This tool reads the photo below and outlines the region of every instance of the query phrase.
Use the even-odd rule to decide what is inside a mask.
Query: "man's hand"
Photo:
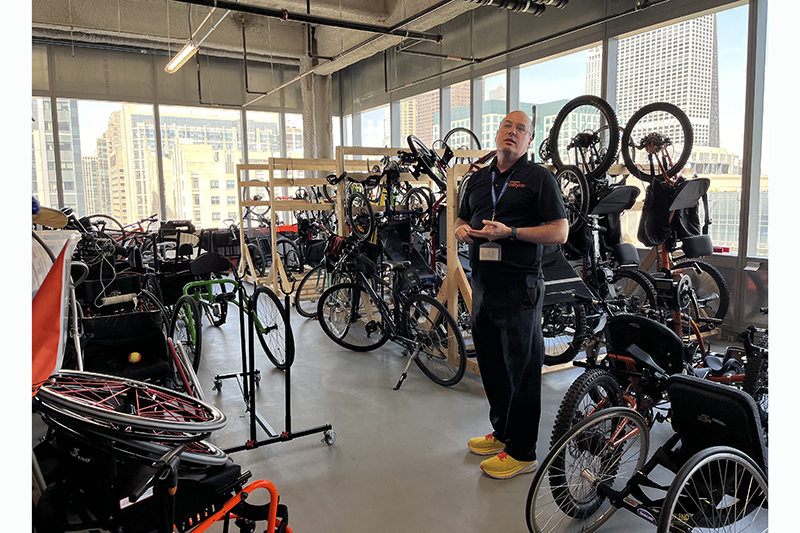
[[[490,241],[506,238],[511,235],[511,228],[500,222],[489,220],[483,220],[484,226],[482,230],[476,230],[470,229],[467,234],[472,237],[480,237],[485,238]]]
[[[471,237],[470,238],[470,233],[472,230],[469,225],[465,223],[456,227],[454,234],[457,241],[467,243],[472,243],[473,241]]]

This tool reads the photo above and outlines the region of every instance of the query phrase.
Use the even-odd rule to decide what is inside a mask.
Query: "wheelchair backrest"
[[[644,351],[669,375],[682,372],[684,348],[681,338],[673,331],[663,324],[643,316],[631,314],[620,314],[609,318],[607,323],[605,333],[610,352],[619,355],[625,355],[629,347],[634,344]]]
[[[748,394],[732,386],[717,383],[686,375],[675,375],[668,378],[667,389],[672,409],[672,426],[681,439],[681,450],[687,457],[703,449],[715,446],[729,446],[741,451],[750,457],[766,472],[766,463],[767,455],[758,408],[753,398]]]

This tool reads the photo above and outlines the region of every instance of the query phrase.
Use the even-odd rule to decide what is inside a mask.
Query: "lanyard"
[[[492,170],[491,175],[491,189],[493,206],[492,217],[491,221],[494,221],[496,214],[496,208],[499,201],[502,197],[506,191],[514,171],[510,171],[508,176],[500,192],[499,197],[495,191],[495,184],[496,170]]]

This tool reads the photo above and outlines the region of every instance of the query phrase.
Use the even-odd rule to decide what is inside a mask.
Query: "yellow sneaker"
[[[498,479],[507,479],[515,476],[519,474],[534,472],[538,464],[536,460],[532,461],[519,461],[513,458],[503,451],[496,455],[496,456],[481,462],[480,466],[484,473],[491,477]]]
[[[476,455],[494,455],[503,450],[505,446],[503,443],[496,439],[492,433],[483,436],[470,439],[467,444],[469,450]]]

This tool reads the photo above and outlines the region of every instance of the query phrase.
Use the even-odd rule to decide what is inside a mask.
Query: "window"
[[[219,182],[235,179],[231,166],[242,162],[242,126],[240,111],[215,108],[201,108],[170,106],[159,106],[165,176],[165,188],[168,219],[192,219],[195,225],[202,226],[202,221],[211,219],[211,205],[219,205],[219,196],[206,195],[207,191],[219,189]],[[188,205],[188,194],[192,194],[192,204]],[[199,206],[200,217],[196,217]]]
[[[237,200],[235,196],[228,196],[227,199],[227,204],[230,205],[235,205],[237,204]]]
[[[226,180],[226,189],[235,189],[236,187],[236,180]]]
[[[361,114],[361,139],[360,146],[369,147],[387,147],[391,146],[391,135],[390,114],[389,105],[367,111]]]
[[[301,114],[291,114],[287,113],[285,116],[285,127],[286,155],[290,158],[304,158],[303,139],[303,118]]]
[[[473,130],[479,137],[483,149],[495,149],[495,136],[501,120],[507,115],[506,106],[506,70],[482,78],[478,81],[482,84],[482,121],[480,133]]]
[[[708,195],[711,219],[710,234],[715,245],[729,247],[734,254],[738,248],[742,176],[740,163],[743,150],[744,110],[748,7],[743,6],[728,10],[709,14],[669,26],[619,39],[616,101],[619,123],[624,124],[639,109],[649,103],[664,101],[674,104],[687,114],[692,124],[694,140],[691,155],[683,171],[690,176],[694,174],[712,180]],[[623,230],[635,240],[640,212],[629,211],[623,217]],[[667,41],[693,49],[689,54],[678,54],[663,45]],[[759,253],[768,254],[765,242]],[[767,199],[767,190],[764,186],[762,193]],[[637,81],[641,82],[641,87],[634,86]]]
[[[407,137],[413,134],[426,146],[430,148],[435,140],[440,139],[439,130],[439,91],[435,90],[400,102],[400,126],[401,144],[405,147]]]
[[[248,111],[247,116],[248,146],[248,152],[249,162],[253,164],[266,164],[270,157],[280,157],[280,138],[279,134],[280,128],[279,117],[279,113],[253,112]]]

